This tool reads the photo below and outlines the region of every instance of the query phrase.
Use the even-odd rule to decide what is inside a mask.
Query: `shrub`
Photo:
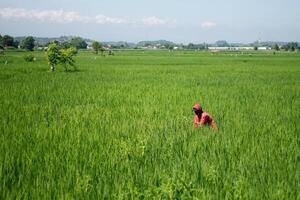
[[[75,61],[74,61],[73,57],[78,53],[76,48],[71,47],[71,48],[66,49],[62,49],[59,51],[60,55],[60,62],[63,66],[65,69],[65,71],[68,71],[68,65],[72,66],[74,69],[75,72],[77,70],[75,65]]]
[[[24,56],[24,60],[27,62],[32,62],[36,59],[35,58],[33,54],[27,54]]]
[[[48,62],[51,67],[51,71],[55,71],[56,66],[59,62],[60,56],[59,50],[57,46],[57,44],[53,43],[51,44],[49,44],[47,51],[48,51],[47,56]]]
[[[65,69],[65,71],[68,71],[68,66],[72,66],[75,72],[77,70],[75,65],[75,61],[73,57],[78,53],[76,48],[70,47],[72,48],[64,49],[59,49],[57,45],[54,43],[53,43],[48,46],[48,50],[47,56],[49,65],[51,66],[51,70],[54,72],[57,64],[61,64]]]

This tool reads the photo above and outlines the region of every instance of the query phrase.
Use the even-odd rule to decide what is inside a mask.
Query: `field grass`
[[[0,56],[0,199],[300,199],[300,100],[300,53],[230,53],[146,51],[121,51],[112,56],[101,57],[89,52],[80,52],[76,60],[79,71],[66,73],[60,66],[55,73],[49,72],[45,52],[34,52],[36,62],[26,63],[21,52],[10,52]],[[219,129],[217,133],[206,127],[199,129],[192,129],[193,118],[192,107],[196,102],[200,102],[205,110],[216,119]]]

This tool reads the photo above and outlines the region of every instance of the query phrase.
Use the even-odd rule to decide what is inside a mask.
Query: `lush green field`
[[[0,56],[0,199],[82,199],[181,199],[300,199],[300,134],[299,130],[300,116],[300,53],[243,53],[219,53],[140,51],[123,51],[111,56],[102,57],[88,52],[81,52],[76,59],[79,71],[66,73],[60,66],[55,73],[49,72],[45,52],[34,52],[37,59],[34,63],[26,63],[23,59],[24,53],[10,52]],[[216,120],[220,130],[216,133],[208,128],[192,129],[193,118],[192,105],[198,101]]]

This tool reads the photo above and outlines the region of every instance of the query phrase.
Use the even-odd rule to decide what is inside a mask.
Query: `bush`
[[[60,62],[63,66],[65,69],[65,71],[68,71],[68,65],[72,66],[74,69],[75,72],[77,70],[75,64],[75,62],[73,58],[78,52],[76,48],[71,47],[71,48],[66,49],[62,49],[59,51],[60,55]]]
[[[24,56],[24,60],[27,62],[32,62],[36,59],[35,58],[33,54],[27,54]]]
[[[58,44],[53,43],[48,46],[48,55],[47,53],[48,62],[51,67],[51,71],[55,71],[56,66],[57,64],[61,64],[65,69],[65,71],[69,71],[68,66],[72,66],[75,72],[77,69],[75,65],[75,61],[73,57],[78,53],[77,49],[72,47],[67,49],[59,49],[57,45]]]

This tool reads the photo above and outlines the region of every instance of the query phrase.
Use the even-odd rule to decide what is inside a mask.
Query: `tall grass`
[[[0,199],[51,199],[55,198],[64,199],[179,199],[299,199],[300,177],[299,157],[300,69],[300,55],[295,53],[274,55],[266,53],[250,54],[221,53],[217,54],[188,52],[125,52],[116,52],[115,56],[103,57],[82,51],[77,58],[78,72],[66,73],[61,69],[54,73],[49,72],[44,53],[35,52],[35,63],[26,63],[23,59],[23,53],[8,53],[0,58]],[[193,115],[191,108],[195,102],[200,102],[205,110],[212,114],[220,127],[217,134],[208,128],[192,129]]]

